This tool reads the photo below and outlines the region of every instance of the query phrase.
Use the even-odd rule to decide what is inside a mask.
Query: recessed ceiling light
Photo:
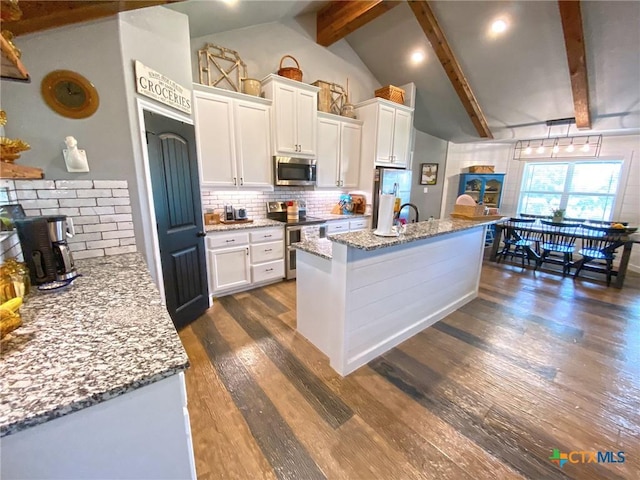
[[[508,26],[505,20],[501,19],[497,19],[499,20],[494,21],[491,26],[491,29],[493,33],[498,34],[505,32]]]
[[[221,1],[229,6],[231,6],[235,5],[238,1],[239,0],[221,0]]]
[[[542,154],[543,153],[545,149],[542,145],[538,147],[536,151],[538,154]]]
[[[425,59],[425,55],[424,52],[420,51],[416,51],[411,54],[411,61],[416,64],[420,63]]]

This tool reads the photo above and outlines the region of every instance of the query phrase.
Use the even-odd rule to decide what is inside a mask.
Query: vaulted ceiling
[[[488,129],[496,140],[543,137],[550,133],[545,121],[575,116],[571,81],[558,2],[551,1],[429,1],[429,5],[486,119]],[[405,1],[388,10],[344,37],[381,84],[401,85],[413,81],[417,86],[415,120],[417,129],[454,142],[477,141],[481,138],[416,17]],[[640,133],[640,2],[581,2],[592,129],[580,132]],[[169,7],[190,15],[191,36],[195,37],[218,31],[287,18],[321,9],[329,2],[240,1],[230,10],[219,2],[180,2]],[[507,30],[501,35],[491,34],[491,23],[500,18],[507,22]],[[410,62],[410,54],[420,49],[427,55],[423,62],[417,65]],[[570,133],[577,132],[574,124]]]
[[[430,1],[427,6],[433,14],[437,32],[430,37],[436,44],[435,50],[424,33],[433,27],[417,20],[418,1],[411,7],[405,2],[362,1],[357,3],[374,5],[375,11],[365,13],[360,21],[350,25],[337,37],[345,39],[381,84],[401,85],[413,81],[416,86],[415,125],[417,129],[441,138],[457,142],[477,141],[492,136],[498,141],[542,137],[550,133],[545,121],[576,116],[572,85],[579,76],[579,65],[569,68],[558,1],[474,1]],[[582,1],[581,5],[584,38],[591,130],[580,131],[619,134],[640,132],[640,1]],[[344,2],[255,0],[191,1],[173,3],[168,7],[188,15],[192,37],[310,14],[330,4]],[[20,34],[112,14],[121,10],[171,2],[171,0],[102,2],[98,1],[19,1],[24,14],[20,22],[3,22],[3,28],[13,27],[15,33]],[[461,72],[448,75],[442,64],[443,37]],[[473,113],[473,101],[466,103],[460,100],[467,88],[472,94],[466,96],[476,102],[478,113],[486,119],[486,136]],[[506,31],[499,35],[491,33],[490,26],[497,19],[503,19],[507,25]],[[425,54],[425,60],[417,65],[409,57],[418,49]],[[449,77],[468,81],[468,87],[456,85]],[[573,60],[581,62],[581,44]],[[566,133],[566,126],[560,131],[550,131],[554,135]],[[451,62],[447,60],[447,69],[452,70]],[[325,44],[326,39],[318,38],[319,43]]]

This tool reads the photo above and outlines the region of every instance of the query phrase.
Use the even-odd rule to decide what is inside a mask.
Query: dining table
[[[613,229],[604,229],[601,235],[609,234],[612,238],[611,250],[623,249],[617,269],[612,272],[616,280],[611,284],[616,288],[622,288],[624,283],[628,267],[632,249],[634,243],[640,243],[640,234],[636,233],[637,229],[625,227],[618,232]],[[524,238],[538,235],[542,236],[548,230],[547,226],[541,223],[539,218],[534,223],[519,225],[515,230],[515,234]],[[495,233],[489,256],[490,261],[497,261],[498,257],[498,253],[503,234],[506,230],[506,223],[510,220],[507,218],[499,222],[495,223]],[[583,228],[581,224],[576,228],[572,229],[571,235],[578,240],[590,239],[594,237],[594,230]],[[537,263],[542,260],[541,254],[529,245],[524,247],[526,255]],[[571,268],[579,268],[585,262],[585,258],[581,258],[571,264]]]

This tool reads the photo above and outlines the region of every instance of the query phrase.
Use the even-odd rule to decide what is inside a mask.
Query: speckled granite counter
[[[181,372],[188,367],[188,358],[166,309],[162,304],[158,290],[153,284],[142,256],[136,253],[82,260],[75,262],[81,275],[66,291],[44,294],[36,291],[28,296],[21,310],[23,325],[0,342],[0,436],[8,435],[107,400]]]
[[[267,219],[255,219],[254,221],[249,223],[227,224],[205,225],[205,232],[218,232],[234,230],[250,229],[254,228],[271,227],[282,227],[283,223],[278,221]]]
[[[292,244],[292,247],[296,248],[296,249],[310,253],[326,259],[332,259],[332,242],[327,239],[312,239]]]
[[[321,215],[317,215],[317,217],[321,218],[328,221],[335,220],[344,220],[353,219],[355,220],[363,218],[368,218],[372,216],[369,214],[323,214]]]
[[[478,227],[484,225],[495,223],[495,220],[487,221],[474,221],[454,219],[442,219],[408,224],[407,223],[405,232],[397,237],[384,237],[375,235],[372,230],[366,230],[362,231],[328,235],[329,240],[355,248],[369,251],[378,249],[412,242],[446,234]]]

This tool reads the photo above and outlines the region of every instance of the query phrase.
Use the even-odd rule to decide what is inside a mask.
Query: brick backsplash
[[[203,211],[212,210],[216,213],[221,213],[225,204],[231,204],[235,207],[246,207],[249,218],[258,219],[266,217],[266,201],[305,200],[307,207],[307,214],[311,216],[328,214],[338,202],[342,192],[334,190],[330,191],[315,191],[310,189],[289,187],[275,187],[274,191],[224,191],[203,189],[201,193]]]
[[[68,215],[74,223],[76,235],[68,241],[74,258],[78,259],[135,252],[136,248],[128,187],[127,181],[94,180],[3,180],[0,187],[7,190],[9,203],[21,203],[27,216],[52,215]],[[12,256],[21,256],[16,234],[4,240],[0,246],[0,259]]]

